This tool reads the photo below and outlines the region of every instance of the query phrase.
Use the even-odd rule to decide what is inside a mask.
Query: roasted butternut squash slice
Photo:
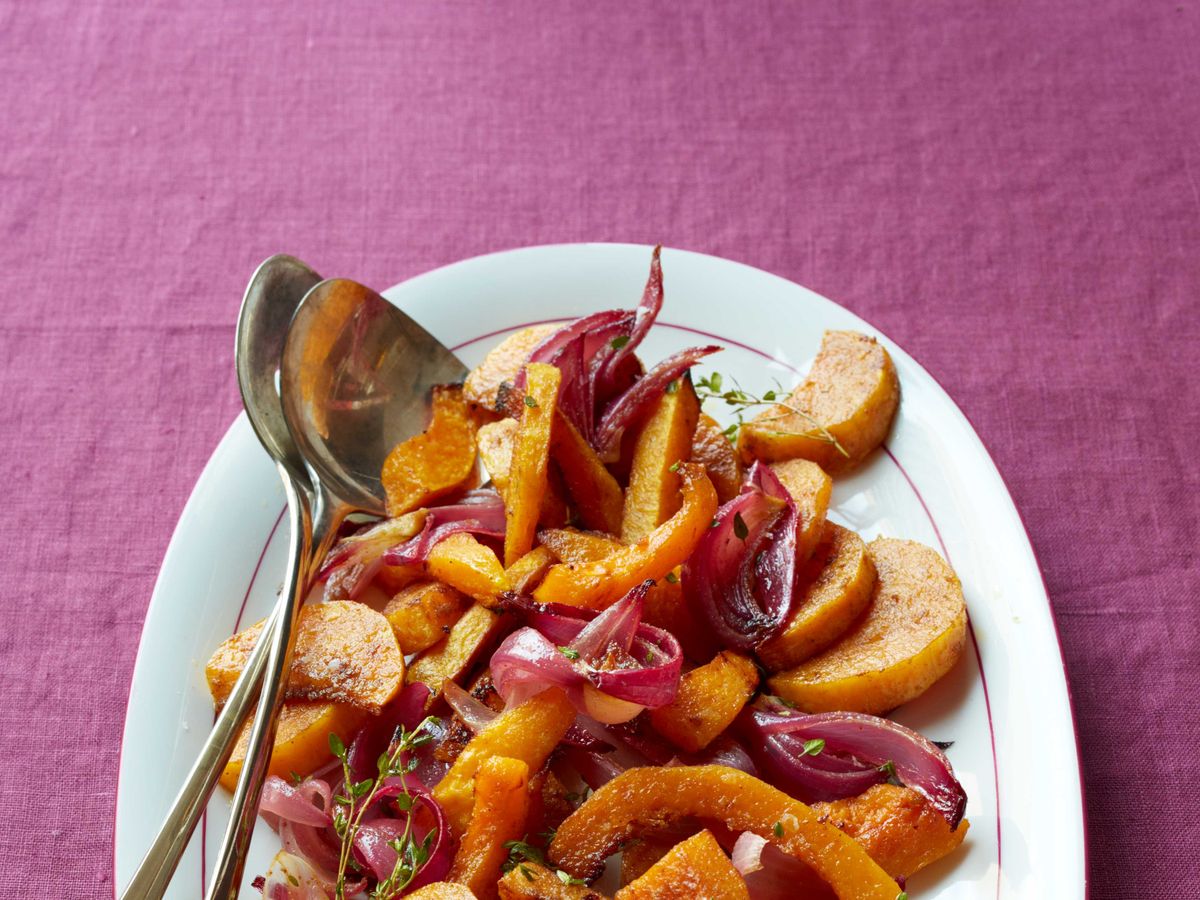
[[[617,892],[615,900],[719,900],[749,900],[749,893],[745,882],[710,832],[704,830],[674,847],[639,878]]]
[[[336,734],[347,744],[368,718],[368,714],[359,708],[346,704],[317,701],[288,701],[283,704],[277,723],[275,738],[267,773],[287,780],[294,774],[305,776],[320,768],[330,757],[329,734]],[[244,764],[254,714],[245,724],[219,780],[230,792],[234,789]]]
[[[662,578],[686,560],[707,528],[711,525],[717,506],[716,494],[703,468],[695,463],[683,463],[678,470],[683,482],[683,504],[675,515],[639,541],[592,563],[578,565],[562,563],[551,568],[533,596],[540,602],[556,602],[596,609],[606,608],[642,581]]]
[[[395,517],[432,502],[468,485],[474,477],[476,465],[475,423],[470,414],[461,386],[436,386],[433,390],[431,425],[424,432],[398,444],[389,454],[384,463],[381,478],[387,497],[388,515]]]
[[[827,331],[808,377],[780,405],[768,409],[739,429],[739,448],[744,461],[758,459],[770,462],[798,458],[810,459],[835,476],[853,468],[884,441],[899,404],[900,389],[895,367],[886,350],[875,339],[853,331]]]
[[[470,822],[458,848],[447,880],[465,885],[481,900],[487,900],[496,896],[501,866],[508,857],[505,842],[519,840],[525,832],[529,803],[529,766],[521,760],[504,757],[495,757],[481,762],[475,776],[475,800]]]
[[[463,594],[448,585],[435,581],[422,581],[408,586],[396,594],[384,607],[383,613],[391,625],[403,654],[413,654],[426,649],[444,638],[470,602]]]
[[[691,449],[691,459],[703,465],[712,481],[720,503],[724,504],[738,495],[743,484],[745,473],[736,449],[714,418],[702,413],[699,417]]]
[[[286,696],[291,699],[314,700],[351,704],[376,713],[393,698],[404,682],[405,672],[404,658],[388,620],[378,612],[361,603],[345,601],[306,604],[300,611]],[[260,622],[226,640],[216,651],[205,668],[211,693],[219,706],[227,699],[264,627]]]
[[[539,583],[551,566],[557,562],[557,558],[546,546],[536,546],[504,571],[511,590],[519,594],[528,594]]]
[[[591,447],[569,420],[560,414],[556,417],[552,437],[552,455],[558,466],[581,521],[589,528],[613,534],[620,533],[624,496],[620,485]]]
[[[607,900],[604,895],[587,886],[565,881],[559,877],[555,871],[534,862],[525,862],[517,865],[501,878],[497,886],[500,900]]]
[[[438,543],[430,550],[425,563],[426,572],[431,577],[451,586],[477,601],[492,608],[498,606],[500,595],[511,588],[504,569],[494,551],[464,531],[451,535]]]
[[[463,885],[450,882],[436,882],[425,886],[406,896],[406,900],[479,900],[471,890]]]
[[[516,419],[507,418],[481,426],[478,433],[479,455],[489,477],[506,504],[509,504],[508,494],[511,472],[513,448],[520,425]],[[541,500],[538,522],[551,527],[559,527],[568,520],[568,512],[560,476],[552,466],[548,472],[547,489]]]
[[[593,878],[602,870],[605,859],[622,844],[646,828],[690,816],[720,821],[735,832],[752,831],[813,868],[843,900],[895,900],[900,891],[895,881],[849,836],[821,819],[811,808],[757,778],[735,769],[716,765],[669,767],[643,767],[627,770],[599,789],[560,826],[549,849],[549,860],[577,878]]]
[[[638,433],[625,497],[620,535],[623,542],[633,544],[675,514],[681,503],[678,465],[689,460],[699,413],[699,402],[689,376],[674,381],[675,389],[664,393],[652,410]]]
[[[756,690],[759,681],[758,670],[750,658],[734,651],[723,651],[706,664],[689,671],[681,677],[676,697],[670,704],[650,711],[650,720],[656,730],[681,749],[694,753],[704,748],[731,724]]]
[[[962,654],[966,636],[966,611],[960,582],[951,568],[935,551],[916,542],[878,538],[867,547],[878,576],[869,606],[849,632],[828,649],[797,667],[770,678],[771,690],[807,712],[842,710],[881,714],[919,696],[952,668]]]
[[[562,373],[556,367],[534,362],[526,367],[527,386],[519,427],[514,441],[508,489],[506,496],[506,530],[504,548],[504,564],[511,565],[532,548],[543,497],[547,494],[551,436]]]
[[[542,545],[548,548],[561,563],[578,564],[596,562],[623,548],[621,542],[606,535],[594,532],[585,532],[570,528],[545,529],[540,532],[538,538]]]
[[[875,569],[864,542],[857,534],[832,522],[825,522],[822,541],[799,573],[800,588],[793,611],[781,631],[758,647],[755,654],[769,670],[778,671],[794,667],[836,642],[854,623],[870,603],[875,581]]]
[[[797,532],[797,563],[802,564],[808,560],[822,538],[832,490],[832,478],[817,464],[803,458],[772,464],[771,469],[788,491],[796,505],[799,516]]]
[[[479,603],[468,608],[451,628],[449,633],[443,640],[418,654],[409,667],[407,675],[407,683],[421,682],[429,686],[434,693],[431,702],[441,695],[442,686],[446,680],[459,681],[483,654],[489,650],[504,629],[504,617]]]
[[[894,878],[903,879],[949,854],[961,844],[969,828],[969,822],[964,820],[953,831],[945,818],[922,795],[911,789],[890,784],[880,784],[855,797],[827,803],[814,803],[812,808],[820,817],[854,838],[883,869]]]
[[[554,687],[520,705],[504,711],[469,742],[433,790],[433,796],[442,807],[455,834],[463,835],[474,805],[474,779],[483,761],[500,755],[523,761],[530,770],[539,770],[575,720],[575,710],[563,692]]]
[[[503,382],[512,382],[528,360],[530,352],[546,337],[561,327],[561,323],[545,323],[524,328],[508,336],[488,353],[480,364],[467,375],[463,387],[463,394],[466,401],[489,411],[504,412],[497,409],[498,389]]]

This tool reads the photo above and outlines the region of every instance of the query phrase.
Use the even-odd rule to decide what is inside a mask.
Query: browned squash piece
[[[809,559],[822,537],[832,490],[832,478],[817,464],[803,458],[772,464],[771,469],[791,495],[799,514],[799,525],[797,531],[797,563],[802,564]]]
[[[650,720],[656,730],[681,749],[694,753],[704,748],[730,725],[756,690],[759,680],[757,668],[751,659],[734,651],[723,651],[708,663],[684,674],[681,678],[676,698],[668,705],[650,711]]]
[[[673,846],[678,843],[677,839],[667,839],[655,834],[648,834],[630,842],[621,849],[621,874],[620,878],[622,886],[627,885],[635,881],[648,871],[651,867],[669,853]]]
[[[813,804],[812,809],[824,819],[855,839],[884,870],[897,879],[906,878],[949,854],[961,844],[969,828],[969,822],[965,819],[953,831],[947,821],[922,795],[911,789],[890,784],[881,784],[872,787],[861,795],[833,802]]]
[[[462,885],[450,882],[435,882],[421,888],[412,893],[406,894],[406,900],[479,900],[470,889]]]
[[[408,586],[394,596],[384,607],[383,613],[391,625],[403,654],[413,654],[426,649],[444,638],[458,619],[469,602],[466,597],[454,588],[437,581],[423,581]]]
[[[689,460],[699,412],[699,402],[689,377],[684,377],[674,382],[675,390],[664,393],[653,408],[638,434],[625,498],[620,535],[623,542],[633,544],[674,515],[681,503],[678,465]]]
[[[687,658],[693,660],[709,659],[717,649],[710,628],[687,603],[683,595],[680,570],[677,568],[656,582],[647,592],[642,618],[648,624],[670,631],[680,643]]]
[[[524,328],[508,336],[485,356],[483,362],[469,373],[464,381],[463,392],[466,401],[490,411],[496,411],[498,387],[504,382],[512,382],[528,359],[530,352],[546,337],[560,327],[562,323],[545,323]]]
[[[607,900],[604,896],[588,886],[565,882],[552,870],[533,862],[521,862],[502,877],[497,886],[500,900]]]
[[[471,417],[460,386],[437,386],[433,388],[432,421],[426,431],[398,444],[389,454],[384,464],[381,479],[386,492],[388,513],[394,517],[423,506],[467,485],[475,475],[476,452],[475,425]]]
[[[345,704],[300,700],[284,702],[278,719],[275,738],[267,773],[289,780],[293,774],[304,776],[316,770],[330,758],[329,735],[336,734],[348,745],[354,734],[367,720],[368,714],[356,707]],[[219,780],[230,792],[234,789],[244,764],[254,714],[245,724]]]
[[[497,490],[506,503],[511,471],[513,447],[519,427],[518,420],[508,418],[482,426],[478,433],[479,454],[483,465]],[[568,510],[563,497],[564,490],[561,484],[561,477],[552,466],[548,472],[547,492],[542,497],[538,521],[556,528],[560,526],[568,519]]]
[[[543,546],[536,546],[504,571],[511,590],[519,594],[528,594],[541,580],[549,569],[557,560],[554,554],[547,548]]]
[[[854,623],[870,602],[875,580],[875,569],[862,539],[852,531],[827,521],[824,526],[822,540],[799,574],[800,590],[791,616],[777,635],[761,644],[756,651],[759,660],[772,672],[794,667],[837,641]]]
[[[408,668],[407,683],[422,682],[435,691],[432,700],[440,696],[445,680],[459,681],[498,638],[505,626],[501,615],[480,604],[473,604],[457,621],[443,640],[419,654]]]
[[[919,696],[954,666],[963,651],[966,635],[966,612],[961,586],[955,573],[935,551],[916,542],[878,538],[867,547],[878,576],[869,606],[849,632],[821,654],[770,679],[772,691],[808,712],[843,710],[881,714]]]
[[[551,434],[556,409],[561,373],[556,367],[533,362],[526,367],[527,386],[519,427],[514,440],[508,490],[506,494],[506,529],[504,547],[504,564],[511,565],[532,548],[542,501],[547,492]]]
[[[624,494],[619,484],[595,452],[574,426],[560,413],[555,420],[552,436],[552,455],[560,470],[581,521],[589,528],[613,534],[620,533]]]
[[[728,502],[737,496],[741,489],[745,473],[736,449],[714,418],[702,413],[699,417],[691,448],[691,459],[704,466],[714,486],[721,504]]]
[[[696,900],[701,897],[710,900],[749,900],[749,892],[743,879],[710,832],[705,830],[677,845],[647,871],[643,876],[617,892],[614,900]]]
[[[460,836],[466,827],[474,805],[474,778],[481,764],[492,757],[503,756],[523,761],[531,771],[539,769],[575,720],[575,711],[565,694],[556,688],[552,688],[518,706],[507,709],[471,740],[455,760],[446,774],[433,790],[433,796],[442,807],[455,834]]]
[[[641,540],[595,562],[581,565],[561,563],[551,568],[533,596],[540,602],[556,602],[596,609],[606,608],[644,580],[662,578],[686,560],[705,531],[710,526],[717,507],[717,497],[703,467],[693,463],[683,463],[678,469],[683,481],[683,504],[676,514]]]
[[[451,586],[475,600],[490,607],[497,607],[500,595],[510,588],[504,569],[493,550],[466,533],[460,532],[449,536],[438,543],[430,550],[425,563],[426,571],[429,576]]]
[[[489,900],[496,896],[501,866],[509,856],[505,842],[519,840],[525,832],[529,803],[528,784],[530,767],[523,761],[506,757],[495,757],[483,761],[476,772],[474,790],[475,802],[469,825],[460,843],[447,880],[465,885],[481,900]]]
[[[791,392],[784,405],[770,408],[739,429],[739,450],[745,462],[757,458],[768,462],[799,458],[811,459],[832,474],[840,474],[854,467],[884,441],[899,404],[900,388],[896,370],[887,352],[875,339],[853,331],[827,331],[807,379]]]
[[[735,769],[717,765],[639,767],[625,771],[600,788],[561,825],[549,848],[548,859],[574,877],[591,879],[600,873],[609,854],[642,831],[688,816],[717,820],[735,832],[752,831],[813,868],[843,900],[896,900],[900,888],[861,846],[831,824],[822,821],[812,809],[761,780]]]
[[[404,565],[394,566],[384,565],[376,575],[373,583],[388,596],[393,596],[397,593],[424,576],[424,567],[420,565]],[[327,595],[328,599],[335,599]]]
[[[301,609],[286,696],[291,699],[318,700],[351,704],[376,713],[394,696],[404,682],[405,672],[404,658],[388,620],[378,612],[361,603],[345,601],[308,604]],[[262,630],[261,622],[224,641],[205,667],[211,693],[218,706],[227,699]]]
[[[540,532],[538,536],[540,542],[552,552],[558,561],[572,564],[591,563],[602,559],[622,548],[622,544],[617,540],[606,535],[593,532],[585,532],[570,528],[546,529]]]

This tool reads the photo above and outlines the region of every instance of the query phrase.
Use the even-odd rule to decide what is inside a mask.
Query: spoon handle
[[[301,500],[295,484],[288,477],[288,502],[293,529],[290,545],[291,559],[281,599],[286,598],[291,602],[280,605],[277,626],[273,634],[259,703],[251,730],[245,760],[231,803],[230,819],[221,844],[213,877],[206,896],[207,900],[232,900],[238,896],[247,852],[255,822],[262,788],[267,773],[279,713],[284,697],[296,632],[295,623],[315,571],[310,562],[321,559],[336,533],[340,517],[319,491],[313,515]]]
[[[230,756],[237,738],[256,701],[279,611],[279,603],[267,619],[263,630],[197,758],[172,804],[156,837],[121,895],[121,900],[156,900],[163,895],[220,775]]]

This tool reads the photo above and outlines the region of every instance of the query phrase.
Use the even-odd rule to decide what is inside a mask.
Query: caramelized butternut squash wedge
[[[283,704],[277,724],[275,739],[268,767],[268,773],[288,780],[292,774],[308,775],[330,759],[329,734],[336,734],[347,744],[368,718],[368,714],[352,705],[315,701],[288,701]],[[254,714],[245,724],[219,780],[222,785],[230,791],[234,789],[244,764]]]
[[[458,620],[444,639],[421,653],[414,659],[408,670],[407,683],[421,682],[429,686],[434,693],[431,702],[441,695],[442,686],[446,680],[459,681],[485,652],[490,649],[505,628],[504,617],[481,604],[473,604]]]
[[[558,329],[562,323],[545,323],[524,328],[507,337],[487,354],[482,363],[470,372],[464,381],[463,392],[466,401],[489,411],[502,411],[497,409],[497,392],[503,382],[512,382],[527,361],[530,353],[544,338]]]
[[[613,534],[620,533],[624,495],[620,485],[595,452],[570,421],[560,414],[556,416],[552,436],[552,455],[560,470],[581,521],[589,528]]]
[[[519,425],[516,419],[508,418],[481,426],[477,437],[481,461],[496,489],[507,504],[512,462],[512,453]],[[568,509],[563,498],[564,492],[558,472],[552,467],[548,470],[547,491],[542,497],[538,521],[552,527],[560,527],[568,519]]]
[[[557,560],[555,556],[546,546],[536,546],[504,571],[511,589],[518,594],[527,594],[539,583],[551,566],[555,564]]]
[[[736,449],[714,418],[702,413],[699,417],[691,448],[691,459],[703,465],[712,481],[720,503],[724,504],[738,495],[743,483],[745,473]]]
[[[662,578],[688,558],[706,529],[710,527],[717,507],[717,496],[702,466],[692,463],[683,463],[678,470],[683,482],[683,504],[676,514],[641,540],[593,563],[578,565],[562,563],[551,568],[533,596],[540,602],[556,602],[596,609],[606,608],[642,581]]]
[[[799,458],[810,459],[832,474],[844,473],[855,466],[884,441],[899,404],[900,389],[895,367],[886,350],[875,339],[853,331],[827,331],[808,377],[787,397],[785,404],[768,409],[739,429],[739,449],[745,462],[756,458],[768,462]],[[786,407],[801,410],[801,415]]]
[[[759,659],[771,672],[795,667],[837,641],[854,623],[870,602],[875,582],[875,568],[868,554],[866,545],[857,534],[834,523],[826,521],[821,542],[799,574],[800,589],[791,616],[777,635],[761,644],[755,651]]]
[[[389,454],[384,463],[381,478],[387,497],[388,515],[395,517],[432,502],[467,485],[474,478],[476,457],[475,423],[471,417],[460,386],[437,386],[433,388],[432,421],[426,431],[398,444]]]
[[[495,897],[502,863],[507,859],[508,851],[504,844],[509,841],[519,840],[525,832],[529,803],[528,784],[530,767],[523,761],[506,757],[495,757],[481,762],[475,777],[475,802],[469,825],[461,841],[447,880],[465,885],[481,900]]]
[[[675,846],[642,876],[617,892],[614,900],[695,900],[700,897],[709,900],[749,900],[749,892],[743,879],[710,832],[705,830]]]
[[[890,784],[880,784],[855,797],[828,803],[814,803],[812,808],[820,817],[855,839],[888,874],[897,879],[908,878],[916,872],[949,854],[961,844],[969,828],[969,822],[964,820],[952,831],[948,822],[922,795],[911,789]]]
[[[299,613],[296,640],[286,694],[290,699],[317,700],[353,704],[376,714],[395,694],[404,683],[405,669],[404,658],[388,620],[364,604],[346,601],[306,604]],[[226,640],[216,651],[205,668],[211,693],[219,706],[227,699],[264,626],[260,622]]]
[[[413,654],[426,649],[444,638],[470,601],[454,588],[437,581],[423,581],[410,585],[399,592],[384,606],[383,613],[391,625],[403,654]]]
[[[559,878],[556,872],[533,862],[525,862],[519,864],[501,878],[497,886],[500,900],[607,900],[604,896],[588,886],[568,883]]]
[[[447,584],[477,601],[492,608],[498,606],[500,595],[510,588],[504,569],[494,551],[464,531],[451,535],[438,543],[430,550],[425,565],[428,575]]]
[[[585,532],[572,528],[545,529],[540,532],[538,537],[541,544],[549,549],[560,562],[575,564],[589,563],[598,561],[621,549],[623,545],[617,540],[606,535],[593,532]]]
[[[878,538],[867,549],[878,575],[869,607],[847,634],[831,647],[797,667],[774,676],[769,682],[773,691],[808,712],[843,710],[881,714],[917,697],[951,669],[961,655],[966,639],[966,612],[961,586],[955,573],[935,551],[916,542]]]
[[[832,490],[832,478],[817,464],[803,458],[772,464],[771,469],[788,491],[796,505],[799,515],[797,534],[797,563],[802,564],[808,560],[822,538]]]
[[[474,805],[474,778],[482,763],[491,757],[504,756],[523,761],[532,770],[539,769],[575,720],[575,711],[564,693],[556,688],[552,688],[520,705],[504,711],[468,743],[433,791],[433,796],[442,807],[455,834],[460,835],[464,832]]]
[[[469,888],[459,884],[448,882],[436,882],[425,886],[406,896],[406,900],[479,900]]]
[[[631,768],[600,788],[559,828],[549,850],[549,860],[575,877],[586,878],[598,876],[606,860],[620,845],[646,828],[688,816],[718,820],[736,832],[752,831],[809,865],[830,885],[841,900],[895,900],[901,889],[852,838],[821,819],[812,809],[757,778],[723,765]]]
[[[704,748],[730,725],[756,690],[759,681],[758,670],[750,658],[734,651],[723,651],[707,663],[684,674],[681,678],[676,698],[669,704],[649,712],[651,722],[657,731],[681,749],[694,753]]]
[[[526,368],[526,393],[519,427],[514,441],[509,485],[506,497],[506,530],[504,548],[504,564],[509,567],[532,548],[542,501],[547,492],[551,434],[556,409],[561,373],[556,367],[540,363],[531,363]]]
[[[625,498],[620,535],[623,542],[633,544],[671,517],[681,505],[678,465],[689,460],[699,413],[699,402],[689,376],[675,381],[676,389],[663,394],[638,432]]]
[[[680,569],[676,568],[654,584],[647,592],[643,613],[643,622],[670,631],[680,643],[688,659],[697,661],[711,658],[717,649],[710,627],[688,604],[683,594]]]

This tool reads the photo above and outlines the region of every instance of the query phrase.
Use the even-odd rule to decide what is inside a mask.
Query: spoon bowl
[[[371,289],[345,279],[329,279],[315,286],[305,297],[292,322],[284,350],[281,371],[281,393],[286,420],[314,483],[351,510],[385,515],[386,497],[380,477],[385,459],[395,445],[421,431],[427,424],[433,385],[463,381],[468,369],[426,330]]]

